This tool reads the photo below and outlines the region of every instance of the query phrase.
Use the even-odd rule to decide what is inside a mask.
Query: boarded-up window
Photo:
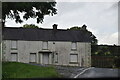
[[[55,57],[54,57],[55,59],[55,63],[59,62],[58,61],[58,53],[55,53]]]
[[[17,49],[17,41],[11,41],[11,49]]]
[[[47,41],[43,41],[42,48],[44,49],[48,49],[48,42]]]
[[[72,50],[76,50],[77,49],[77,45],[76,42],[72,42]]]
[[[11,53],[11,61],[17,61],[18,60],[18,56],[17,53]]]
[[[70,54],[70,62],[78,62],[78,54]]]
[[[30,62],[36,62],[36,53],[30,53]]]

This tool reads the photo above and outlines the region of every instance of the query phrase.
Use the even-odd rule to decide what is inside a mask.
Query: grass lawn
[[[59,72],[56,72],[55,68],[51,66],[52,67],[42,67],[28,64],[16,62],[3,62],[2,65],[2,72],[3,78],[60,78],[61,76],[57,73]]]

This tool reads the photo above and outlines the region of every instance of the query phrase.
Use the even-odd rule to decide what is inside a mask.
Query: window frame
[[[72,64],[78,64],[78,56],[77,52],[76,54],[71,53],[70,56],[69,60],[70,58],[69,63]],[[76,55],[77,56],[77,60],[76,58],[77,61],[71,61],[71,55]]]
[[[37,59],[37,54],[35,53],[30,53],[29,58],[29,63],[36,63]],[[31,54],[35,54],[35,62],[31,62]]]
[[[44,50],[48,50],[48,41],[43,41],[42,44],[42,49]],[[47,43],[46,47],[45,48],[45,43]]]
[[[54,58],[54,62],[57,63],[58,63],[58,53],[55,53]]]
[[[11,50],[17,50],[18,45],[17,47],[17,41],[16,40],[12,40],[11,43]],[[12,46],[15,44],[15,47]]]
[[[18,60],[18,53],[16,52],[11,52],[11,61],[13,62],[17,62]],[[16,54],[16,61],[12,61],[12,54]]]
[[[76,49],[77,51],[77,42],[72,42],[71,45],[71,50],[75,51]]]

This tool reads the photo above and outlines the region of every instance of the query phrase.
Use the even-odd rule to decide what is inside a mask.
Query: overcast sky
[[[98,44],[110,44],[108,45],[118,44],[118,2],[79,2],[76,0],[75,1],[77,2],[71,2],[73,1],[69,0],[69,2],[57,2],[56,9],[57,7],[57,15],[51,16],[45,16],[45,18],[43,24],[38,24],[36,23],[36,19],[29,19],[28,21],[24,21],[24,23],[20,24],[16,24],[13,20],[7,19],[6,26],[9,27],[19,27],[25,24],[34,24],[40,26],[38,27],[47,28],[52,28],[53,23],[54,24],[58,24],[58,29],[66,29],[74,26],[78,26],[80,27],[84,24],[88,25],[87,26],[87,29],[93,33],[97,38],[98,40]]]

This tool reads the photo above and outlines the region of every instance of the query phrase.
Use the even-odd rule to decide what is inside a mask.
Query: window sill
[[[55,61],[55,63],[58,63],[58,61]]]
[[[17,48],[11,48],[11,50],[17,50]]]
[[[41,49],[44,50],[49,50],[47,49]]]
[[[71,49],[71,51],[77,51],[77,49]]]
[[[28,62],[31,63],[37,63],[35,62]]]
[[[71,64],[78,64],[78,62],[68,62]]]

